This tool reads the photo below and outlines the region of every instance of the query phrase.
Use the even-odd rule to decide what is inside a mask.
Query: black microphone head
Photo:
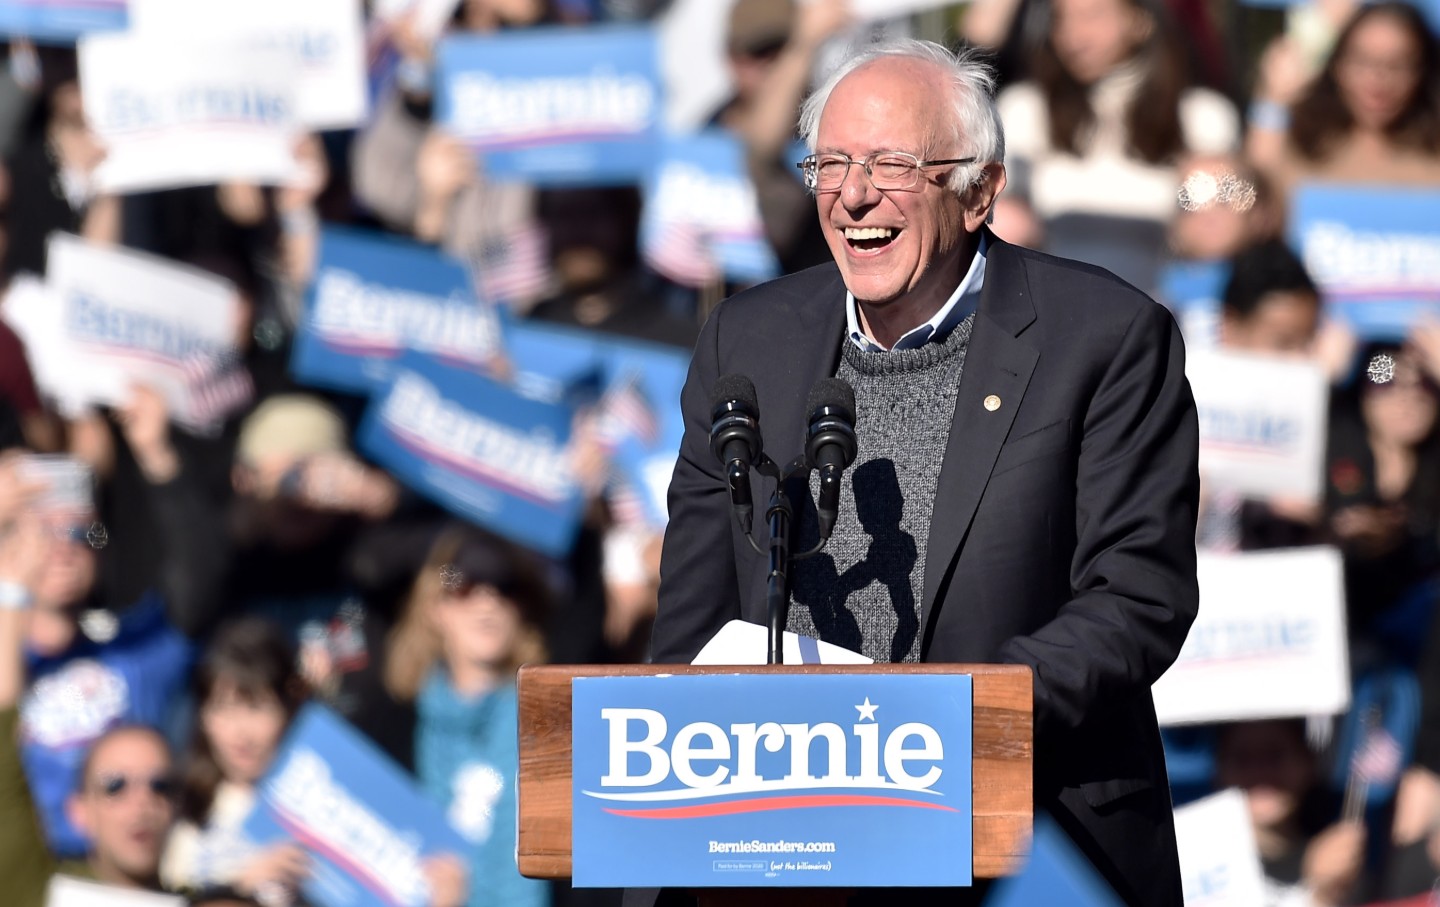
[[[843,416],[852,426],[856,419],[856,407],[854,390],[848,382],[842,379],[833,377],[819,380],[811,389],[806,408],[812,422],[824,415]]]
[[[745,470],[761,455],[763,444],[760,434],[758,400],[753,382],[745,375],[731,374],[718,378],[712,389],[712,424],[710,438],[712,452],[723,463],[729,463],[738,459],[743,461]]]
[[[759,419],[758,400],[754,384],[748,377],[738,374],[730,374],[719,377],[712,388],[711,400],[712,404],[712,419],[717,418],[725,412],[734,409],[741,409],[754,418]]]
[[[806,445],[806,457],[814,468],[825,466],[846,468],[854,461],[857,454],[857,443],[855,430],[856,408],[853,388],[843,379],[827,378],[819,381],[813,386],[807,401],[809,416]]]

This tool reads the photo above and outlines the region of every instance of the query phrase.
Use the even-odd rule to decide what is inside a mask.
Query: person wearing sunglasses
[[[0,502],[0,525],[33,519],[42,538],[23,579],[0,587],[0,602],[22,603],[26,611],[24,658],[26,686],[19,703],[21,752],[30,785],[51,850],[64,858],[78,858],[88,851],[87,835],[73,821],[66,800],[78,783],[82,755],[110,728],[126,724],[164,725],[182,688],[191,658],[191,642],[172,624],[166,595],[157,590],[120,612],[96,592],[106,536],[90,506],[54,503],[45,483],[26,471],[24,456],[0,456],[0,482],[14,489],[13,495]]]
[[[864,48],[833,71],[802,107],[799,126],[811,151],[799,164],[834,261],[739,293],[719,306],[702,329],[681,400],[686,428],[672,482],[651,655],[654,664],[688,663],[730,619],[767,624],[768,563],[736,528],[726,467],[711,451],[712,389],[741,374],[755,386],[767,456],[779,464],[801,455],[811,387],[836,376],[854,388],[859,455],[840,480],[840,506],[823,555],[794,563],[788,629],[863,653],[877,662],[1012,663],[1034,669],[1035,810],[1053,813],[1125,904],[1148,907],[1183,903],[1168,780],[1149,687],[1174,662],[1198,609],[1194,540],[1198,496],[1197,419],[1178,326],[1163,307],[1101,268],[1031,251],[1002,241],[986,226],[1006,182],[1004,133],[993,99],[994,76],[975,57],[908,39]],[[816,510],[800,501],[790,550],[809,551],[822,532]],[[979,883],[968,891],[906,892],[908,904],[977,904],[987,893]],[[764,507],[746,528],[758,540],[770,535]],[[773,486],[753,474],[749,493],[763,502]],[[850,903],[893,903],[891,891]],[[684,900],[666,891],[661,904]]]
[[[159,891],[158,869],[161,854],[176,816],[174,767],[169,745],[155,729],[140,725],[119,725],[103,733],[83,755],[76,784],[64,803],[70,821],[89,843],[82,858],[56,862],[42,835],[35,804],[21,761],[18,734],[20,700],[26,683],[23,650],[27,624],[33,615],[23,592],[43,568],[43,552],[54,543],[52,530],[39,519],[31,515],[0,526],[0,881],[0,900],[18,907],[39,907],[44,904],[52,876],[57,872],[124,888]]]

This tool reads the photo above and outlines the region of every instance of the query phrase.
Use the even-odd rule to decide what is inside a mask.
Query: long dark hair
[[[203,709],[221,682],[233,685],[242,698],[255,701],[274,695],[285,709],[287,725],[304,701],[306,694],[304,682],[297,673],[295,649],[275,625],[260,618],[244,618],[223,626],[218,630],[196,670],[194,686],[198,710]],[[181,786],[180,815],[198,825],[205,825],[223,775],[204,729],[203,721],[197,717]]]
[[[1134,53],[1143,76],[1125,114],[1128,151],[1152,165],[1173,159],[1185,150],[1179,107],[1182,94],[1190,83],[1186,52],[1164,7],[1153,0],[1124,0],[1136,9],[1149,15],[1153,24],[1149,34]],[[1080,156],[1088,130],[1094,126],[1095,114],[1088,97],[1088,88],[1068,72],[1060,60],[1047,26],[1045,38],[1033,52],[1032,73],[1047,102],[1052,147]],[[1053,2],[1049,3],[1048,15],[1053,18]]]
[[[445,570],[455,582],[490,585],[518,608],[521,618],[521,630],[507,670],[511,674],[525,663],[543,663],[547,657],[543,633],[551,603],[551,594],[538,561],[526,551],[476,526],[455,522],[438,537],[416,578],[400,619],[389,635],[384,676],[386,688],[397,701],[414,702],[433,666],[443,658],[443,645],[425,610],[445,592]]]
[[[1440,153],[1440,52],[1421,13],[1402,0],[1385,0],[1358,9],[1341,32],[1323,69],[1292,109],[1290,140],[1301,155],[1312,162],[1322,160],[1355,125],[1354,117],[1341,96],[1336,72],[1359,26],[1376,17],[1388,17],[1405,30],[1420,51],[1420,70],[1415,92],[1406,108],[1385,131],[1396,145],[1430,153]]]

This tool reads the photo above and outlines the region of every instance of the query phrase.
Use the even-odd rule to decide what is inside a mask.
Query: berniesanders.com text
[[[713,854],[718,853],[734,854],[741,853],[749,854],[772,853],[835,853],[836,845],[832,842],[763,841],[758,840],[742,841],[723,841],[709,840],[709,852]]]

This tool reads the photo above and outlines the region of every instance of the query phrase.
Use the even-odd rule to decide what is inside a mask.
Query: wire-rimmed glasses
[[[975,157],[956,159],[922,160],[908,153],[895,151],[881,151],[856,160],[839,153],[810,154],[796,165],[803,173],[806,187],[813,191],[823,192],[839,190],[853,164],[861,165],[874,186],[881,190],[908,190],[918,183],[921,169],[934,166],[967,164],[975,162]]]

